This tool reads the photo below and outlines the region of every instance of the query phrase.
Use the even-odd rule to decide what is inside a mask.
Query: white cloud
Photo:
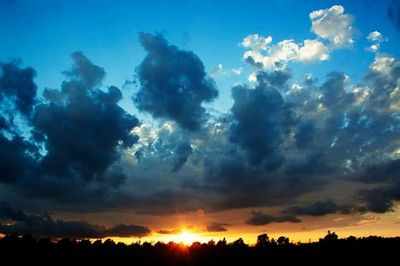
[[[379,56],[378,54],[373,62],[370,67],[373,71],[379,72],[383,74],[389,74],[390,71],[395,60],[393,57],[385,56]]]
[[[258,34],[251,34],[253,35],[249,35],[243,39],[241,45],[246,48],[249,48],[256,51],[267,50],[269,45],[272,41],[272,37],[270,36],[264,38]]]
[[[352,24],[353,18],[350,14],[345,14],[343,6],[339,5],[335,5],[327,9],[323,9],[311,12],[309,16],[312,22],[312,28],[313,32],[323,39],[327,40],[335,47],[341,47],[349,45],[354,42],[352,38],[353,32],[354,32]]]
[[[284,65],[291,61],[309,62],[320,61],[324,61],[329,59],[329,52],[326,46],[321,41],[315,40],[305,40],[304,43],[297,43],[291,39],[280,41],[280,42],[274,45],[269,45],[261,49],[254,50],[252,49],[245,52],[243,57],[247,60],[251,58],[254,63],[259,64],[266,69],[272,69],[277,68],[277,62]],[[248,37],[255,35],[250,35],[245,38],[246,42],[246,46],[243,45],[244,41],[242,43],[243,46],[247,48],[252,47],[260,47],[258,44],[252,45]],[[261,36],[257,35],[261,39],[266,39]]]
[[[377,31],[373,31],[372,33],[371,31],[367,37],[368,40],[372,42],[379,42],[383,41],[383,37],[381,33]]]
[[[367,41],[368,39],[371,43],[372,44],[368,47],[368,51],[369,50],[373,52],[378,52],[379,48],[380,48],[380,44],[385,41],[385,40],[382,35],[379,31],[373,31],[372,33],[371,31],[367,37]]]
[[[238,76],[242,74],[243,70],[241,67],[234,68],[230,69],[225,69],[223,65],[222,64],[218,64],[210,73],[210,74],[213,78],[224,77],[228,77],[233,75]]]
[[[327,48],[321,41],[315,40],[305,40],[303,45],[299,50],[298,59],[301,61],[310,62],[319,60],[324,61],[329,59],[329,52]]]
[[[251,73],[248,77],[248,81],[251,82],[256,82],[257,80],[257,76],[255,72]]]
[[[231,71],[232,73],[238,76],[242,74],[243,70],[240,66],[239,68],[232,68]]]
[[[264,37],[258,34],[252,34],[245,37],[240,45],[248,50],[242,55],[245,60],[257,66],[266,69],[272,69],[285,67],[287,63],[293,61],[311,63],[309,62],[324,61],[329,60],[331,51],[338,48],[347,46],[353,42],[352,36],[353,32],[352,21],[352,16],[344,13],[344,8],[338,4],[328,9],[323,9],[311,12],[309,15],[312,23],[312,30],[319,37],[315,39],[307,39],[302,42],[297,42],[292,39],[286,39],[281,41],[276,44],[272,44],[272,36]]]

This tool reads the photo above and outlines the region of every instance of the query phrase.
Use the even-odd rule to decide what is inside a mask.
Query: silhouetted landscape
[[[212,240],[207,243],[194,242],[190,245],[172,242],[166,243],[160,242],[152,243],[139,241],[131,244],[117,243],[110,239],[104,241],[98,240],[92,242],[88,240],[77,240],[65,238],[55,241],[45,238],[37,240],[28,234],[20,236],[13,234],[7,235],[0,240],[0,254],[3,261],[55,264],[62,263],[81,263],[117,265],[121,264],[128,265],[274,265],[299,264],[303,265],[318,264],[316,265],[351,263],[357,264],[375,262],[381,264],[385,261],[395,262],[400,245],[400,237],[388,238],[373,236],[358,238],[351,236],[340,240],[335,233],[328,232],[326,236],[313,243],[293,243],[287,238],[283,236],[276,239],[270,239],[267,234],[260,234],[255,245],[248,245],[240,238],[228,244],[225,239],[216,242]]]

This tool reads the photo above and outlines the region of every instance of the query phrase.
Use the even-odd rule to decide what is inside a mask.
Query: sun
[[[189,245],[198,240],[198,236],[197,235],[187,231],[184,231],[176,235],[174,240],[178,243],[182,243],[186,245]]]

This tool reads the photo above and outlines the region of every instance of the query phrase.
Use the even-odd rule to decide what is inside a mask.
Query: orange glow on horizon
[[[191,232],[187,231],[182,231],[182,232],[174,236],[173,239],[175,238],[175,240],[174,242],[178,243],[182,243],[186,245],[190,245],[194,242],[199,241],[199,236]]]

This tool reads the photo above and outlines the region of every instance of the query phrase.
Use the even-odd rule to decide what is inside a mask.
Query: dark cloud
[[[25,220],[27,219],[27,215],[22,211],[21,210],[17,210],[12,207],[8,204],[4,202],[0,202],[0,219],[9,219],[15,221],[20,221]]]
[[[191,146],[187,143],[182,143],[178,145],[175,151],[174,161],[174,165],[173,170],[175,172],[179,170],[186,162],[188,158],[192,153],[193,151]]]
[[[213,80],[207,76],[202,62],[194,53],[187,51],[180,50],[175,46],[171,45],[160,35],[155,35],[140,33],[140,42],[148,54],[137,69],[138,78],[140,82],[140,89],[134,97],[134,101],[138,109],[144,111],[148,112],[157,118],[162,118],[176,121],[179,125],[186,129],[193,131],[199,129],[201,125],[206,119],[206,112],[204,107],[202,107],[202,103],[211,101],[217,97],[218,93]]]
[[[138,225],[132,225],[120,224],[108,229],[105,231],[105,235],[109,236],[118,237],[140,237],[144,236],[149,235],[151,231],[146,227]]]
[[[306,120],[299,124],[295,137],[296,139],[296,144],[297,148],[302,149],[303,149],[307,148],[310,143],[311,142],[312,142],[314,136],[315,126],[312,120]]]
[[[385,163],[369,165],[365,169],[357,178],[358,181],[370,184],[378,184],[381,186],[370,189],[362,189],[359,194],[365,205],[366,210],[378,213],[382,213],[390,211],[393,211],[394,201],[400,200],[400,159],[398,159],[385,162]]]
[[[14,183],[17,179],[24,178],[34,175],[37,167],[37,163],[35,159],[37,152],[37,148],[29,142],[25,141],[21,136],[15,136],[10,139],[1,134],[1,128],[0,130],[0,183]]]
[[[293,111],[296,106],[285,101],[283,96],[288,90],[287,82],[291,75],[289,71],[275,71],[271,72],[259,72],[257,76],[257,84],[254,89],[246,86],[237,86],[233,88],[233,97],[235,101],[231,110],[232,115],[227,117],[225,121],[218,121],[219,129],[231,143],[214,143],[212,153],[216,155],[204,160],[206,186],[214,191],[218,191],[218,196],[210,203],[215,210],[225,209],[283,205],[293,200],[298,196],[316,189],[325,183],[320,174],[330,172],[331,168],[324,163],[326,157],[322,154],[310,152],[309,148],[299,156],[286,160],[286,156],[291,157],[297,153],[296,148],[289,142],[303,120],[295,121]],[[314,136],[310,133],[307,142],[314,142]]]
[[[57,238],[61,237],[76,238],[93,238],[116,237],[137,237],[149,235],[151,231],[147,227],[136,225],[126,225],[122,224],[106,229],[105,227],[91,224],[84,221],[71,221],[55,220],[48,214],[36,215],[38,214],[27,214],[22,211],[15,209],[6,203],[0,201],[0,233],[6,234],[13,233],[24,234],[28,233],[37,237],[48,237]]]
[[[266,225],[272,223],[282,223],[286,222],[295,223],[300,223],[301,221],[300,219],[294,216],[290,215],[286,215],[274,216],[262,213],[263,212],[252,212],[252,217],[249,218],[246,222],[247,224],[257,226]]]
[[[371,164],[365,167],[362,173],[357,176],[357,180],[366,183],[372,183],[370,184],[385,182],[397,182],[399,178],[400,174],[400,158],[395,160],[390,160],[384,163],[377,163]]]
[[[168,235],[172,235],[181,233],[181,230],[177,229],[165,230],[167,229],[161,229],[156,232],[159,234]]]
[[[39,156],[37,147],[30,142],[23,136],[23,131],[17,126],[25,123],[26,120],[29,120],[35,101],[37,88],[33,80],[36,74],[34,69],[30,67],[25,68],[21,68],[19,60],[8,63],[0,64],[0,183],[13,183],[19,178],[23,178],[34,174],[37,164],[36,160]]]
[[[371,189],[367,189],[361,190],[359,194],[361,198],[365,203],[365,209],[372,212],[379,213],[383,213],[393,211],[394,204],[393,203],[394,200],[400,200],[400,186],[393,187],[389,186],[385,186]]]
[[[32,67],[22,68],[19,67],[20,61],[13,61],[15,62],[1,64],[0,69],[0,101],[5,101],[6,98],[14,102],[16,109],[24,115],[28,115],[32,110],[35,100],[37,88],[33,80],[36,74],[35,70]]]
[[[345,85],[346,77],[344,73],[336,72],[332,72],[327,75],[327,80],[321,85],[320,89],[322,93],[322,103],[331,108],[341,108],[345,106],[353,101],[353,94],[346,93],[345,89]]]
[[[214,222],[209,224],[208,224],[206,228],[207,232],[223,232],[229,230],[225,227],[229,226],[229,224],[223,223],[218,223]]]
[[[364,153],[376,153],[377,151],[384,152],[391,154],[385,158],[379,157],[374,160],[364,160],[358,172],[353,173],[355,181],[371,185],[373,188],[365,188],[359,191],[359,197],[364,204],[365,210],[380,213],[392,211],[394,202],[400,199],[400,184],[399,180],[400,160],[394,153],[398,148],[397,143],[400,130],[399,123],[399,118],[397,114],[400,103],[400,96],[398,88],[398,81],[400,77],[400,60],[386,56],[377,56],[373,65],[378,67],[372,67],[365,77],[367,83],[371,90],[371,93],[368,104],[364,108],[364,116],[366,121],[363,125],[364,130],[357,128],[363,138],[362,148]]]
[[[398,0],[392,0],[388,8],[388,15],[390,19],[395,26],[397,30],[400,30],[400,1]]]
[[[117,189],[125,182],[127,177],[120,160],[123,152],[137,142],[138,137],[130,132],[140,122],[118,105],[123,93],[112,85],[104,90],[101,83],[105,74],[104,69],[95,65],[81,53],[77,52],[72,55],[74,64],[70,70],[64,72],[68,79],[63,82],[60,90],[46,88],[43,92],[43,98],[36,97],[36,86],[32,81],[35,71],[31,68],[20,68],[17,63],[2,65],[0,99],[0,182],[10,184],[6,189],[7,197],[3,192],[3,200],[9,199],[21,206],[28,200],[38,209],[43,208],[42,203],[48,209],[98,210],[108,206],[120,206],[124,193]]]
[[[191,139],[186,130],[179,127],[173,123],[167,122],[156,129],[152,129],[149,125],[145,124],[139,129],[139,135],[141,135],[142,139],[138,144],[138,148],[135,152],[135,156],[142,166],[149,164],[149,159],[155,159],[166,162],[170,164],[170,170],[175,173],[179,171],[187,162],[189,158],[194,152],[191,143]]]
[[[263,164],[267,168],[273,170],[280,166],[284,160],[280,147],[283,137],[282,127],[285,122],[286,109],[284,101],[279,91],[286,83],[290,75],[286,73],[276,72],[270,73],[259,72],[257,77],[258,85],[253,89],[240,85],[232,88],[232,94],[234,101],[231,111],[234,119],[232,124],[230,138],[231,142],[236,143],[245,151],[249,162],[253,165]]]
[[[214,84],[205,73],[203,64],[197,56],[169,44],[159,35],[141,34],[141,41],[148,54],[137,70],[139,89],[134,98],[139,110],[148,112],[161,121],[144,121],[140,126],[137,119],[120,107],[122,92],[114,86],[106,88],[101,85],[106,71],[93,63],[81,53],[73,53],[74,63],[60,89],[45,89],[42,98],[36,96],[36,87],[33,82],[34,70],[12,63],[9,71],[2,71],[1,76],[7,86],[1,85],[0,142],[0,181],[4,199],[12,198],[16,206],[23,206],[27,202],[37,209],[99,212],[112,209],[133,211],[139,214],[175,214],[204,208],[207,212],[239,208],[278,207],[282,212],[276,216],[256,212],[249,220],[249,224],[267,224],[273,222],[300,222],[294,215],[320,216],[332,213],[383,212],[392,210],[394,202],[399,199],[398,154],[400,95],[398,88],[400,73],[400,60],[377,54],[362,84],[354,86],[344,73],[333,72],[320,82],[309,77],[301,84],[290,84],[291,72],[286,69],[269,72],[258,72],[255,87],[241,85],[232,87],[233,105],[228,113],[208,112],[201,105],[215,98],[217,94]],[[353,207],[336,203],[341,195],[331,190],[336,183],[353,181],[354,192],[362,182],[363,191],[355,192]],[[92,235],[111,233],[120,235],[138,228],[121,225],[113,229],[90,229],[91,225],[73,224]],[[328,201],[318,195],[310,205],[299,205],[299,197],[322,188],[332,193]]]
[[[348,214],[352,211],[352,207],[349,205],[339,205],[334,202],[331,200],[327,200],[325,201],[319,201],[312,203],[308,205],[300,206],[293,206],[288,208],[283,211],[284,214],[299,215],[320,216],[324,216],[324,215],[337,213]]]
[[[63,83],[61,90],[45,89],[44,94],[46,101],[36,107],[32,123],[36,132],[42,135],[47,153],[44,157],[42,164],[44,173],[58,177],[65,177],[78,176],[86,180],[101,179],[112,163],[119,159],[118,147],[129,147],[137,142],[137,136],[130,134],[131,130],[140,123],[137,119],[122,109],[117,103],[123,98],[121,92],[118,88],[111,86],[106,93],[98,88],[105,74],[103,69],[93,64],[81,53],[77,52],[72,55],[74,62],[72,70],[65,72],[70,79]]]

